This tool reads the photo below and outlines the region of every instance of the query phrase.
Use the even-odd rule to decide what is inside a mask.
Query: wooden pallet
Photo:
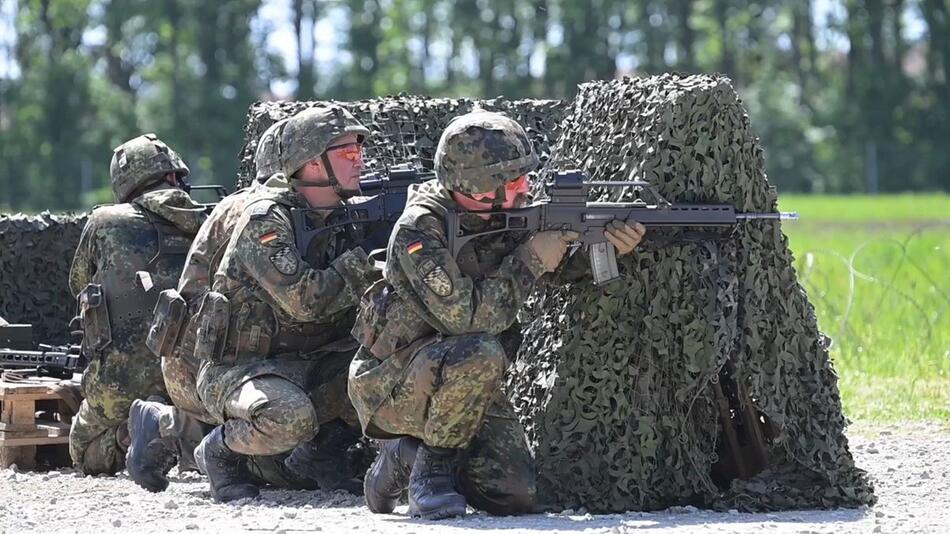
[[[46,377],[32,377],[27,380],[14,382],[0,381],[0,469],[15,463],[22,471],[36,468],[38,447],[54,446],[55,450],[48,456],[68,459],[68,446],[70,425],[75,412],[71,406],[78,397],[79,383]],[[67,402],[66,397],[71,395],[71,402]]]

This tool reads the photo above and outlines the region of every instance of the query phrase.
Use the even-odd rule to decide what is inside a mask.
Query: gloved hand
[[[605,236],[616,248],[616,252],[617,256],[622,256],[631,253],[641,241],[646,231],[645,226],[633,220],[623,221],[614,220],[609,223],[605,229]]]
[[[531,252],[542,264],[546,272],[552,272],[557,269],[567,251],[568,244],[572,241],[576,240],[580,237],[579,233],[571,231],[545,231],[536,233],[528,240],[527,245]]]

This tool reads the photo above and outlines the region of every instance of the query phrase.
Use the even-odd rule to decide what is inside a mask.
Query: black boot
[[[457,450],[429,446],[423,443],[419,447],[411,470],[409,488],[409,512],[411,516],[426,519],[440,519],[465,515],[466,503],[464,496],[457,491],[454,485]]]
[[[319,432],[312,440],[299,444],[284,461],[285,466],[294,474],[315,481],[322,490],[343,490],[356,495],[362,495],[362,482],[353,476],[348,466],[347,449],[357,441],[359,434],[340,420],[334,420],[321,426]]]
[[[210,484],[212,498],[218,502],[228,502],[245,498],[252,498],[259,495],[259,488],[251,482],[247,471],[244,457],[230,450],[224,440],[223,426],[218,426],[204,438],[195,450],[195,461],[200,471],[208,476]]]
[[[391,513],[394,509],[401,494],[408,487],[410,475],[420,441],[412,436],[384,442],[376,459],[366,474],[364,480],[364,493],[368,508],[375,513]]]
[[[159,402],[135,400],[130,408],[128,426],[131,439],[126,458],[126,468],[131,479],[142,488],[152,492],[160,492],[165,490],[169,483],[167,474],[178,458],[178,450],[174,440],[160,437],[159,420],[162,410],[172,408]]]

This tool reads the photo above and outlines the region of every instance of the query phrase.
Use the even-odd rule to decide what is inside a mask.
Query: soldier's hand
[[[552,272],[557,269],[567,251],[568,245],[571,241],[575,241],[580,237],[579,233],[571,231],[545,231],[534,234],[527,243],[532,252],[541,262],[546,272]]]
[[[605,229],[605,237],[616,247],[617,255],[622,256],[631,253],[641,241],[646,231],[645,226],[633,220],[623,221],[614,220],[609,223]]]

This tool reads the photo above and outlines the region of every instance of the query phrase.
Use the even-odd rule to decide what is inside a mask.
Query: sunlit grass
[[[893,197],[782,197],[782,209],[800,211],[803,220],[783,225],[795,256],[798,275],[816,309],[820,328],[834,339],[832,354],[838,374],[846,413],[850,418],[880,421],[918,419],[950,421],[950,198],[946,195],[910,195]]]

